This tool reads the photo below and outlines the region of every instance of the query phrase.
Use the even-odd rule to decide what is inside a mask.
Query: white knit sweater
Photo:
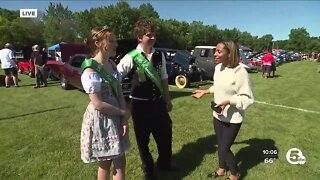
[[[230,123],[241,123],[244,118],[244,110],[254,103],[254,99],[252,91],[250,78],[248,72],[244,68],[239,66],[232,68],[224,67],[221,62],[220,64],[216,65],[215,69],[214,80],[214,85],[210,87],[209,91],[214,94],[214,101],[218,104],[225,100],[230,100],[230,105],[226,106],[223,112],[223,115],[219,116],[213,111],[213,116],[219,120]]]

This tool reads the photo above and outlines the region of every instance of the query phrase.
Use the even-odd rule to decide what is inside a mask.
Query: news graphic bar
[[[37,18],[37,9],[20,9],[20,18]]]

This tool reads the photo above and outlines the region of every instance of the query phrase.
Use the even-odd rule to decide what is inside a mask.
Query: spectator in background
[[[269,51],[262,57],[263,67],[263,78],[266,79],[270,76],[270,74],[272,66],[272,62],[275,60],[271,52],[271,50],[267,50]]]
[[[46,60],[47,60],[42,54],[40,51],[40,46],[36,44],[32,48],[33,51],[30,58],[30,63],[33,63],[35,68],[35,72],[36,84],[34,87],[35,88],[45,87],[47,86],[47,82],[45,68]]]
[[[8,88],[10,87],[11,76],[13,76],[13,80],[14,84],[15,87],[19,87],[18,82],[18,71],[17,66],[15,61],[15,57],[12,44],[10,43],[6,43],[4,47],[4,49],[0,50],[0,54],[1,66],[4,71],[5,75],[5,87]]]

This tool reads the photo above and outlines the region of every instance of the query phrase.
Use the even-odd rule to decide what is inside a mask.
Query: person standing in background
[[[41,51],[40,53],[40,46],[36,44],[32,48],[33,51],[30,58],[30,63],[32,63],[34,64],[35,72],[36,86],[35,84],[34,88],[40,88],[40,84],[42,88],[47,86],[47,81],[45,69],[46,60],[48,60],[44,57],[43,56]]]
[[[13,80],[14,84],[15,87],[19,87],[18,82],[18,71],[17,66],[15,61],[15,57],[12,44],[10,43],[6,43],[4,47],[4,49],[0,50],[0,54],[1,66],[4,71],[5,75],[5,87],[9,89],[10,85],[11,76],[13,76]]]
[[[266,79],[269,77],[272,69],[272,62],[275,60],[272,54],[272,51],[269,49],[267,53],[262,57],[263,67],[263,78]]]

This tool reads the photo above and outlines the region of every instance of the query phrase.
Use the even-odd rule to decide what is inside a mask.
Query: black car
[[[188,51],[180,50],[175,52],[176,53],[172,59],[172,61],[168,61],[166,62],[166,66],[167,70],[169,83],[173,83],[179,88],[184,88],[189,86],[191,82],[198,82],[203,80],[203,76],[195,64],[195,57],[191,55]]]

